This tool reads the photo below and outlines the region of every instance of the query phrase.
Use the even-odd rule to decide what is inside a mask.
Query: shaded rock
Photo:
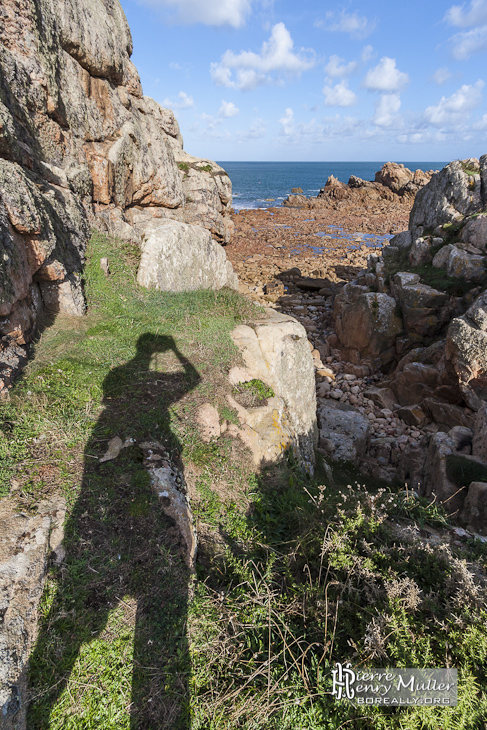
[[[419,427],[423,426],[427,422],[428,418],[426,414],[422,408],[418,405],[409,405],[411,406],[406,406],[399,409],[396,412],[397,417],[401,418],[407,425]]]
[[[487,462],[487,404],[484,403],[477,412],[474,425],[474,432],[472,444],[472,451],[473,455]]]
[[[487,482],[472,482],[469,486],[460,519],[469,531],[477,533],[481,535],[487,535]]]
[[[423,406],[431,416],[432,420],[439,424],[446,427],[463,426],[470,429],[473,425],[473,415],[468,409],[448,403],[443,402],[427,397],[423,402]]]
[[[414,240],[411,247],[409,255],[409,262],[412,267],[416,267],[428,263],[432,260],[432,256],[431,252],[432,244],[431,240],[420,237]]]
[[[395,275],[393,281],[393,291],[401,306],[404,325],[406,332],[428,337],[438,333],[449,319],[451,312],[448,302],[448,298],[445,292],[441,292],[416,280],[417,275],[401,273]]]
[[[463,507],[467,491],[467,487],[459,487],[448,477],[447,458],[455,453],[455,441],[443,432],[439,432],[431,436],[425,467],[424,482],[421,488],[422,496],[430,497],[434,494],[448,515],[458,515]]]
[[[454,441],[454,447],[457,452],[471,453],[473,436],[473,432],[470,428],[462,426],[455,426],[448,432],[448,436]]]
[[[394,379],[391,383],[391,387],[396,395],[396,401],[403,406],[414,406],[421,403],[426,398],[432,395],[435,388],[438,382],[438,372],[435,368],[420,362],[411,362],[403,366],[401,371],[395,374]]]
[[[357,466],[365,454],[370,436],[370,422],[357,411],[351,410],[345,411],[328,406],[322,406],[320,410],[320,443],[330,454],[331,460],[339,462],[350,462]],[[333,448],[329,447],[331,442]]]
[[[206,288],[219,289],[225,286],[238,290],[238,281],[224,251],[212,238],[209,232],[199,227],[169,220],[165,221],[156,221],[146,226],[142,248],[142,253],[137,280],[140,285],[165,291],[187,291]]]
[[[382,387],[380,388],[371,388],[366,391],[364,395],[380,408],[386,408],[392,411],[397,401],[394,391],[387,387]]]
[[[335,300],[334,315],[336,332],[343,347],[358,350],[363,357],[379,358],[382,363],[390,362],[396,356],[393,348],[396,337],[402,330],[402,323],[396,311],[396,303],[394,299],[386,294],[368,292],[365,287],[361,287],[354,284],[347,284],[337,296]]]
[[[458,378],[459,385],[468,406],[474,410],[478,410],[482,405],[482,401],[487,399],[487,292],[483,292],[462,317],[454,318],[449,325],[446,344],[446,354],[447,360],[454,370]]]
[[[412,233],[408,230],[399,233],[394,236],[390,241],[390,245],[391,245],[400,249],[405,249],[409,248],[412,244]]]

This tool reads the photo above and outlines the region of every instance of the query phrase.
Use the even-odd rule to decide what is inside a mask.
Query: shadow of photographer
[[[186,625],[190,573],[186,560],[187,548],[176,525],[166,514],[143,463],[143,455],[137,444],[150,440],[161,445],[156,458],[176,465],[180,446],[170,427],[170,408],[197,385],[201,377],[170,336],[147,333],[138,338],[135,358],[109,372],[103,383],[104,407],[86,446],[84,469],[79,495],[65,527],[65,558],[61,566],[52,566],[51,577],[57,584],[53,602],[40,622],[37,642],[30,660],[31,701],[28,719],[29,730],[45,730],[54,714],[90,717],[90,727],[128,727],[133,730],[190,729],[188,683],[190,669]],[[100,461],[110,440],[116,436],[136,442],[122,449],[114,460]],[[114,710],[120,717],[110,724],[111,708],[105,706],[107,692],[123,695]],[[67,686],[77,661],[78,677]],[[154,359],[165,366],[163,372],[153,369]]]

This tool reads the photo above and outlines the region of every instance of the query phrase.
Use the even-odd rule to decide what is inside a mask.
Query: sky
[[[185,150],[194,155],[215,160],[317,161],[420,160],[441,161],[478,156],[487,153],[487,0],[474,0],[458,5],[438,0],[411,0],[407,3],[378,0],[359,2],[314,0],[120,0],[132,31],[134,50],[132,58],[140,74],[144,93],[174,111],[182,132]]]

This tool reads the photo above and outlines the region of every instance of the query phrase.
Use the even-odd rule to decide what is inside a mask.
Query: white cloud
[[[337,78],[347,76],[354,72],[358,65],[356,61],[352,61],[347,64],[344,63],[344,59],[336,55],[332,55],[330,58],[328,63],[325,67],[326,75],[332,78]]]
[[[325,19],[316,21],[315,26],[331,32],[342,32],[350,34],[354,38],[364,38],[368,36],[374,31],[376,24],[376,20],[369,20],[366,16],[361,16],[356,13],[347,13],[344,9],[339,13],[328,11],[325,15]]]
[[[457,91],[449,97],[443,96],[437,105],[430,106],[425,110],[424,115],[425,120],[430,124],[434,126],[446,126],[464,123],[470,112],[480,104],[482,100],[482,90],[485,84],[482,80],[478,80],[474,85],[464,85]]]
[[[183,90],[178,93],[178,100],[174,101],[168,98],[165,98],[162,103],[162,106],[171,109],[186,109],[194,107],[194,101],[192,96],[187,95]]]
[[[457,33],[449,39],[452,49],[452,55],[457,60],[466,60],[475,53],[487,50],[487,0],[472,0],[467,8],[463,5],[453,5],[447,12],[444,17],[444,21],[458,28],[472,28],[470,30]]]
[[[278,121],[281,126],[281,133],[287,136],[292,134],[294,127],[294,113],[292,108],[286,108],[283,117]]]
[[[362,51],[361,58],[361,59],[363,63],[367,63],[374,55],[374,51],[373,46],[369,44],[364,47]]]
[[[465,5],[460,6],[455,5],[450,8],[445,15],[444,20],[450,24],[461,28],[465,28],[480,25],[487,23],[487,0],[471,0],[469,8],[465,12]]]
[[[325,98],[324,102],[326,106],[349,107],[356,103],[357,97],[354,92],[349,89],[346,81],[343,81],[333,87],[325,85],[323,91]]]
[[[169,66],[171,69],[172,70],[181,71],[183,70],[183,66],[176,62],[171,62],[170,61]]]
[[[431,76],[431,80],[432,80],[439,85],[446,83],[452,76],[451,72],[446,68],[440,68]]]
[[[290,34],[283,22],[273,25],[269,40],[263,43],[260,54],[250,51],[243,51],[237,54],[230,50],[225,51],[220,63],[211,63],[210,72],[213,80],[216,85],[243,90],[250,90],[259,85],[282,83],[282,77],[299,77],[302,73],[315,65],[316,61],[314,52],[305,53],[302,49],[298,54],[293,51],[294,44]],[[236,79],[231,76],[235,70]]]
[[[251,0],[139,0],[144,4],[159,10],[174,10],[174,14],[170,14],[170,21],[183,24],[199,23],[211,26],[223,26],[228,25],[235,28],[242,27],[251,10]]]
[[[229,102],[222,100],[221,106],[219,110],[219,116],[225,118],[231,118],[239,114],[239,110],[233,102]]]
[[[377,126],[388,128],[396,126],[400,123],[400,117],[397,115],[401,106],[400,94],[383,94],[376,104],[376,111],[372,122]]]
[[[369,71],[366,76],[363,83],[364,87],[370,90],[374,90],[386,92],[397,92],[401,90],[408,84],[409,80],[408,74],[400,71],[396,68],[396,60],[388,57],[383,57],[377,66]]]
[[[452,55],[457,60],[468,60],[472,54],[487,50],[487,24],[466,32],[456,34],[449,39],[452,45]]]
[[[259,118],[254,120],[250,126],[247,130],[243,130],[237,131],[236,135],[235,135],[237,142],[242,143],[247,141],[251,139],[256,139],[260,138],[265,137],[267,130],[267,126],[263,119]]]

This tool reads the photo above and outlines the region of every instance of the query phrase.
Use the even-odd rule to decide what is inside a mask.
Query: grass
[[[257,730],[422,729],[478,730],[487,715],[486,549],[481,543],[450,544],[445,516],[438,507],[400,488],[362,483],[354,473],[336,469],[333,481],[320,461],[314,479],[305,476],[290,460],[258,471],[242,443],[226,434],[204,444],[195,425],[195,412],[204,401],[217,406],[221,420],[239,421],[225,398],[232,391],[226,376],[237,355],[229,334],[236,323],[252,320],[253,310],[240,296],[230,291],[175,294],[145,291],[136,285],[137,252],[96,233],[89,248],[85,285],[89,307],[85,319],[58,319],[36,344],[35,356],[2,409],[0,421],[0,469],[4,482],[21,509],[35,511],[39,499],[61,491],[69,504],[64,538],[66,557],[61,567],[51,563],[39,611],[39,634],[30,662],[29,730],[112,728],[134,730]],[[460,669],[459,707],[445,710],[355,709],[331,698],[331,669],[337,660],[365,666],[452,666]],[[179,532],[164,512],[151,484],[137,444],[123,449],[115,461],[98,462],[111,438],[158,441],[184,475],[198,530],[199,553],[195,576],[189,575]],[[271,395],[260,382],[240,389],[261,404]],[[111,276],[105,278],[98,265],[102,256],[109,258]],[[423,529],[439,533],[438,541],[424,542],[419,533]]]

